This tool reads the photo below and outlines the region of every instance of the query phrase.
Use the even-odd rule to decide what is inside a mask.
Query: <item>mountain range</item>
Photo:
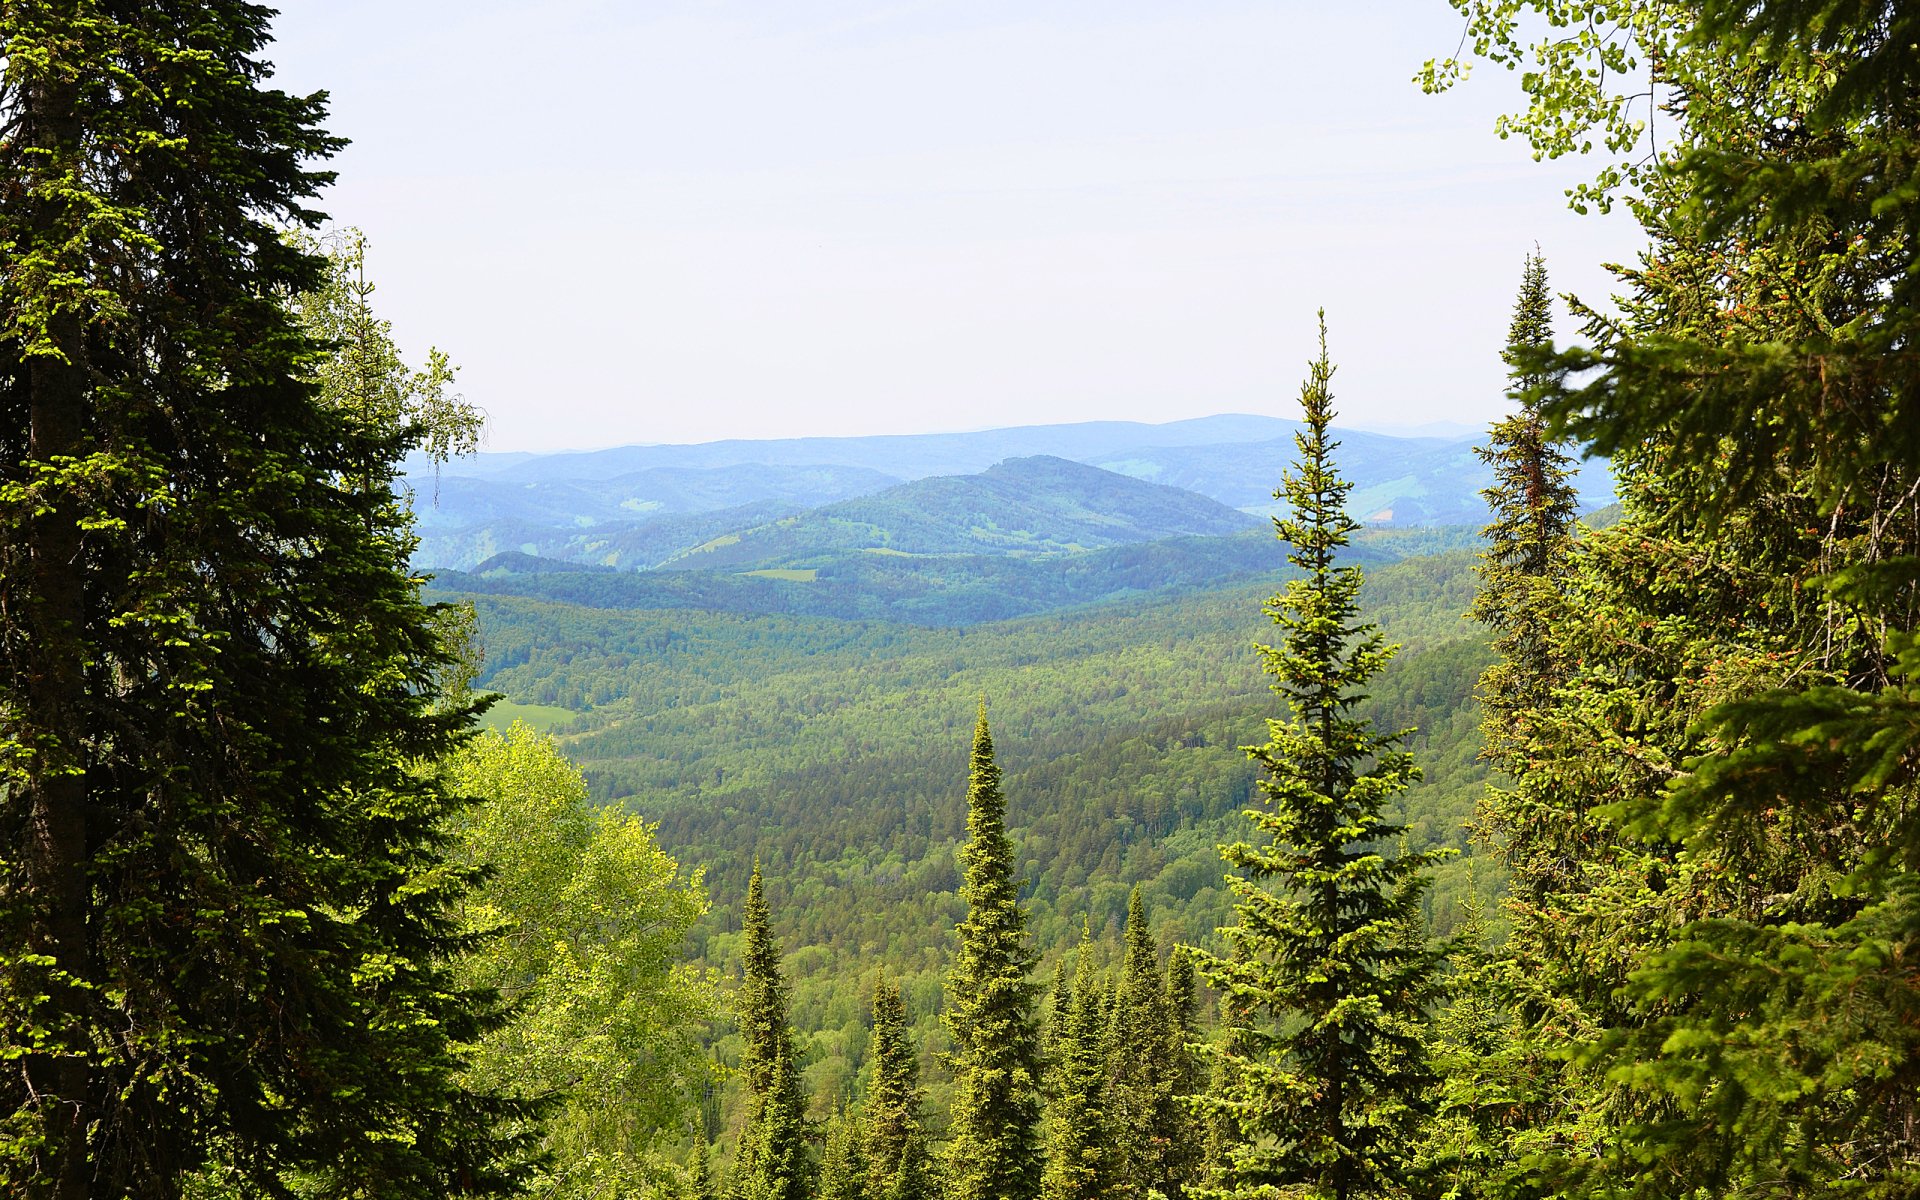
[[[967,624],[1175,586],[1201,586],[1273,570],[1278,559],[1264,530],[1284,465],[1293,459],[1295,422],[1254,415],[1225,415],[1158,425],[1105,422],[996,429],[971,433],[733,441],[543,455],[482,454],[436,471],[418,464],[410,475],[421,539],[414,561],[465,589],[566,598],[578,603],[790,613]],[[1355,483],[1348,510],[1370,527],[1377,558],[1454,546],[1486,518],[1480,491],[1490,481],[1468,438],[1403,437],[1341,430],[1340,467]],[[1604,471],[1590,471],[1589,507],[1610,501]]]

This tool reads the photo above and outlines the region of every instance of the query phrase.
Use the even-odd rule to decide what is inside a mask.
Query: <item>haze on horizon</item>
[[[1291,417],[1319,306],[1326,307],[1342,425],[1374,429],[1483,424],[1503,409],[1499,350],[1525,252],[1540,244],[1557,289],[1600,302],[1611,289],[1602,262],[1631,258],[1638,237],[1630,218],[1572,215],[1562,193],[1594,163],[1539,164],[1492,129],[1518,88],[1493,70],[1449,96],[1425,97],[1409,79],[1422,60],[1454,50],[1461,26],[1444,0],[1389,0],[1360,7],[1202,0],[1179,6],[796,0],[795,4],[472,1],[285,0],[272,53],[282,87],[332,92],[331,131],[352,138],[325,206],[336,223],[366,230],[379,310],[412,354],[438,344],[461,366],[460,391],[491,414],[489,451],[542,451],[727,439],[941,432],[1094,420],[1169,421],[1235,411]]]

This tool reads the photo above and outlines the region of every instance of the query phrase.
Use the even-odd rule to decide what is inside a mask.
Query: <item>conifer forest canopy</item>
[[[1556,295],[1546,255],[1515,254],[1505,416],[1470,440],[1386,439],[1340,427],[1341,314],[1323,317],[1288,418],[996,430],[963,437],[720,443],[478,463],[484,415],[456,391],[458,344],[410,356],[375,305],[378,249],[323,203],[338,150],[325,98],[275,88],[271,10],[236,0],[8,0],[0,18],[0,1191],[38,1200],[525,1196],[666,1200],[1516,1200],[1551,1197],[1895,1200],[1920,1194],[1920,175],[1920,8],[1891,0],[1447,0],[1463,30],[1456,57],[1408,65],[1409,89],[1508,88],[1499,135],[1593,167],[1567,202],[1636,221],[1644,249],[1613,268],[1613,299]]]

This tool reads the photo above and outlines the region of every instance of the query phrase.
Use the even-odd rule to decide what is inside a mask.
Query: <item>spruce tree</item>
[[[868,1164],[862,1145],[860,1121],[843,1106],[834,1116],[828,1126],[817,1187],[814,1196],[819,1200],[868,1200]]]
[[[1447,983],[1447,1005],[1433,1023],[1430,1052],[1439,1079],[1434,1097],[1434,1119],[1427,1134],[1419,1168],[1440,1200],[1458,1200],[1496,1194],[1512,1168],[1509,1128],[1516,1115],[1528,1111],[1518,1077],[1539,1060],[1536,1054],[1514,1054],[1516,1031],[1505,1004],[1509,963],[1495,957],[1488,948],[1485,909],[1470,872]]]
[[[1196,1051],[1201,1036],[1196,1020],[1196,980],[1191,949],[1176,943],[1170,951],[1165,983],[1166,1000],[1169,1017],[1168,1040],[1164,1053],[1170,1065],[1171,1096],[1166,1119],[1168,1144],[1165,1161],[1169,1170],[1163,1188],[1170,1200],[1176,1200],[1203,1172],[1207,1130],[1194,1109],[1194,1099],[1203,1095],[1208,1083],[1205,1066]]]
[[[1173,1054],[1176,1028],[1140,888],[1136,885],[1131,892],[1124,936],[1125,955],[1108,1038],[1107,1116],[1111,1130],[1117,1195],[1143,1197],[1155,1190],[1172,1196],[1184,1182],[1175,1166],[1175,1141],[1184,1126],[1176,1093],[1179,1059]]]
[[[711,1161],[711,1147],[703,1131],[696,1141],[688,1170],[688,1189],[691,1200],[718,1200],[718,1192],[713,1183]]]
[[[1104,991],[1093,970],[1090,930],[1083,929],[1071,987],[1066,997],[1062,1024],[1050,1073],[1045,1124],[1046,1158],[1040,1194],[1042,1200],[1094,1200],[1111,1195],[1115,1175],[1111,1125],[1104,1102],[1106,1082]]]
[[[968,840],[961,852],[967,915],[957,929],[958,945],[947,983],[945,1020],[953,1045],[949,1060],[954,1079],[947,1167],[947,1194],[951,1200],[1031,1200],[1039,1187],[1041,1166],[1037,1135],[1041,1067],[1035,1013],[1036,988],[1030,977],[1036,959],[1028,941],[1014,873],[1014,850],[1005,830],[1006,807],[983,702],[974,734],[967,799]]]
[[[868,1173],[867,1193],[871,1200],[931,1200],[936,1191],[929,1173],[927,1141],[921,1117],[922,1091],[918,1083],[918,1062],[909,1037],[906,1008],[899,986],[882,975],[877,983],[873,1000],[873,1025],[870,1055],[874,1067],[866,1101],[864,1150]]]
[[[1394,1192],[1413,1148],[1410,1141],[1432,1080],[1420,1035],[1424,1005],[1433,994],[1440,952],[1406,946],[1399,934],[1418,910],[1424,871],[1441,855],[1391,851],[1402,830],[1382,817],[1384,806],[1418,776],[1400,732],[1381,732],[1352,711],[1393,654],[1376,629],[1359,618],[1360,568],[1338,561],[1358,525],[1344,510],[1350,487],[1333,461],[1331,375],[1322,320],[1320,352],[1302,389],[1303,428],[1296,436],[1299,458],[1278,493],[1292,509],[1275,524],[1300,575],[1265,607],[1284,639],[1259,651],[1289,716],[1268,719],[1269,741],[1247,751],[1260,764],[1263,806],[1247,811],[1261,841],[1223,845],[1240,922],[1222,931],[1236,955],[1204,959],[1204,973],[1251,1022],[1215,1049],[1225,1067],[1221,1090],[1208,1103],[1228,1113],[1238,1137],[1225,1170],[1202,1194],[1223,1197],[1271,1196],[1278,1187],[1336,1200]]]
[[[1545,378],[1533,358],[1553,341],[1552,310],[1544,262],[1537,252],[1528,256],[1503,358],[1509,367],[1509,394],[1520,410],[1492,425],[1487,445],[1475,451],[1494,471],[1494,483],[1483,492],[1493,517],[1482,533],[1488,543],[1477,569],[1481,582],[1469,615],[1489,629],[1496,658],[1483,674],[1477,694],[1482,707],[1483,756],[1510,781],[1524,780],[1539,722],[1552,705],[1552,688],[1566,677],[1566,653],[1561,635],[1577,499],[1571,482],[1573,460],[1552,439],[1538,405]],[[1480,804],[1479,819],[1509,865],[1511,892],[1520,904],[1536,904],[1545,893],[1565,884],[1577,849],[1577,820],[1549,811],[1554,802],[1536,788],[1523,794],[1511,786],[1490,785]]]
[[[478,1194],[510,1188],[515,1172],[495,1120],[528,1113],[465,1090],[460,1051],[492,1022],[487,999],[454,986],[445,961],[465,945],[449,915],[470,876],[441,864],[442,823],[458,807],[427,768],[457,747],[472,711],[439,704],[434,681],[449,660],[405,562],[412,536],[391,484],[421,427],[363,421],[326,403],[310,372],[326,355],[289,313],[290,298],[321,285],[324,264],[281,236],[321,218],[308,204],[330,176],[314,166],[342,144],[321,129],[324,101],[267,87],[270,9],[246,4],[23,0],[0,16],[0,524],[0,830],[0,1058],[0,1192],[58,1198],[174,1195],[189,1180],[265,1195],[293,1187],[398,1197]]]
[[[756,860],[743,913],[743,973],[738,1011],[744,1043],[740,1069],[749,1090],[749,1117],[742,1133],[728,1189],[729,1200],[807,1200],[814,1182],[814,1169],[806,1142],[805,1107],[795,1060],[796,1052],[788,1012],[787,992],[760,868]]]

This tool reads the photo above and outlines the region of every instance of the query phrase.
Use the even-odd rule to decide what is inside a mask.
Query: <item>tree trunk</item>
[[[25,1078],[43,1113],[41,1194],[54,1200],[85,1200],[89,1182],[88,1133],[94,1119],[85,1049],[89,996],[75,984],[89,978],[87,781],[84,772],[86,711],[85,566],[82,556],[82,507],[71,486],[55,485],[26,529],[30,601],[25,614],[31,659],[23,674],[23,718],[33,745],[24,797],[28,818],[23,863],[28,896],[26,951],[53,959],[43,1010],[54,1026],[51,1050],[26,1057]],[[88,397],[82,321],[74,311],[59,311],[48,321],[47,332],[65,357],[41,354],[29,366],[29,459],[37,464],[87,453],[85,409]],[[27,100],[27,139],[54,152],[48,171],[60,172],[79,160],[79,123],[73,86],[64,83],[36,88]],[[42,248],[57,244],[66,224],[63,202],[43,194],[34,200],[33,228]]]

